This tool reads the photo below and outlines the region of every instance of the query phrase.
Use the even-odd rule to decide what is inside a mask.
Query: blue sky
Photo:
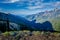
[[[60,8],[60,0],[0,0],[0,12],[13,13],[11,14],[19,15],[23,15],[21,16],[26,15],[28,15],[37,13],[43,11],[49,10],[53,10],[55,8]]]

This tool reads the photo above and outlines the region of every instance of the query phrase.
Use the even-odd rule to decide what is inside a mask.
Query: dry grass
[[[17,31],[19,32],[15,31],[10,31],[12,32],[7,32],[0,34],[0,40],[60,40],[60,33],[54,32],[53,33],[49,32],[45,32],[41,31],[43,32],[37,31],[32,31],[34,32],[26,31]]]

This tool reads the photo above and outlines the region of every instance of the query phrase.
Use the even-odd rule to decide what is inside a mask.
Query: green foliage
[[[56,31],[60,31],[60,20],[56,19],[51,19],[53,20],[50,20],[53,26],[53,29]]]
[[[32,34],[36,35],[40,35],[41,34],[40,31],[33,31]]]
[[[4,34],[3,32],[3,36],[7,36],[6,37],[10,35],[10,33],[6,31]]]

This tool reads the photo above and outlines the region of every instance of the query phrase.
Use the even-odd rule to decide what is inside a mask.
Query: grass
[[[38,31],[32,31],[32,32],[28,30],[25,30],[21,31],[15,31],[7,32],[0,34],[2,37],[0,37],[0,40],[2,40],[4,38],[6,40],[6,39],[13,40],[60,40],[60,33],[56,32],[50,32]]]

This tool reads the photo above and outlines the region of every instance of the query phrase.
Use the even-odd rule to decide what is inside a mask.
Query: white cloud
[[[17,14],[18,13],[25,14],[23,13],[30,14],[36,13],[40,11],[42,11],[40,10],[44,8],[54,7],[55,9],[55,6],[59,6],[60,4],[60,2],[48,2],[50,3],[46,2],[48,3],[43,3],[44,0],[6,0],[0,3],[13,3],[17,2],[17,6],[23,6],[27,4],[28,6],[25,7],[28,9],[33,10],[33,11],[24,11],[26,10],[22,11],[18,10],[12,12],[10,11],[12,13],[16,13]],[[40,9],[35,11],[34,11],[36,9]],[[51,9],[52,8],[50,8],[50,9]],[[49,10],[49,9],[48,8],[48,10]]]
[[[42,0],[29,0],[28,3],[29,1],[29,6],[31,6],[35,5],[36,6],[41,4],[42,2]]]
[[[60,6],[60,2],[57,2],[53,5],[56,7]]]
[[[16,6],[20,6],[29,5],[25,8],[30,9],[39,9],[44,7],[42,6],[41,5],[43,0],[22,0],[18,2],[20,3]],[[25,3],[26,2],[28,3]]]
[[[29,6],[28,9],[32,10],[37,9],[43,8],[43,6]]]
[[[27,8],[31,10],[43,8],[43,6],[41,6],[43,0],[29,0],[28,3],[28,7]]]
[[[12,3],[19,1],[20,0],[11,0]]]
[[[19,1],[21,0],[7,0],[0,2],[1,3],[14,3]]]

